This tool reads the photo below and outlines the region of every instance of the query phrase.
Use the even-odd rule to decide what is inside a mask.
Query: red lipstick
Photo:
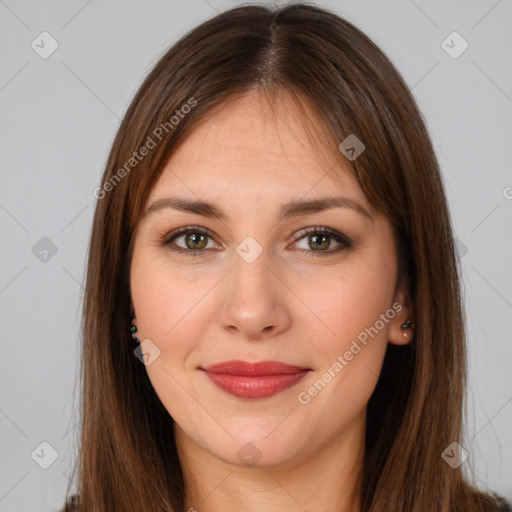
[[[307,373],[310,369],[291,365],[276,361],[265,361],[253,363],[237,360],[232,360],[201,368],[214,384],[226,392],[240,398],[254,399],[270,397],[298,383]]]

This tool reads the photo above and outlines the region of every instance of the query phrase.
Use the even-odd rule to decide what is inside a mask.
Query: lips
[[[298,383],[311,369],[296,366],[276,361],[265,361],[253,363],[237,360],[232,360],[201,368],[214,384],[224,391],[236,397],[250,399],[258,399],[272,396]]]

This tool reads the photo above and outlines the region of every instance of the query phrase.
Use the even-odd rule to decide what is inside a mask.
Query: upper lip
[[[297,373],[309,370],[309,368],[300,367],[288,364],[278,361],[262,361],[252,363],[240,360],[232,360],[219,363],[205,367],[200,367],[205,371],[212,373],[237,375],[246,376],[259,376],[285,374]]]

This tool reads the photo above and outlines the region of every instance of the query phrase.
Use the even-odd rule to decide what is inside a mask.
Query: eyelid
[[[210,229],[200,226],[191,225],[178,228],[169,232],[162,237],[165,240],[170,240],[174,237],[178,235],[190,232],[194,232],[196,231],[205,234],[214,239],[217,236]]]
[[[348,246],[351,246],[353,242],[350,238],[337,230],[326,226],[310,226],[305,228],[304,228],[295,233],[296,238],[294,243],[296,242],[305,236],[311,234],[324,234],[328,235],[333,238],[337,239],[337,241]]]

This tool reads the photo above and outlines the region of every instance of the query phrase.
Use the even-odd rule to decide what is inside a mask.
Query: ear
[[[390,322],[388,338],[389,343],[396,345],[407,345],[414,337],[415,328],[411,327],[404,329],[401,326],[410,319],[414,326],[415,322],[413,318],[411,318],[411,310],[408,297],[404,286],[400,286],[395,294],[392,308],[396,313],[395,317]]]

